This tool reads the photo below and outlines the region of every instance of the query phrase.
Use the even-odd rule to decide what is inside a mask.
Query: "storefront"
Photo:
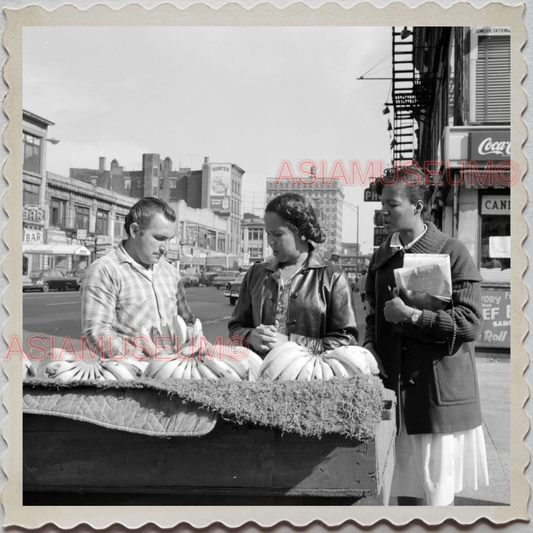
[[[44,229],[44,224],[46,216],[46,212],[37,204],[25,204],[23,208],[23,248],[28,248],[34,246],[41,245],[45,242]],[[40,270],[42,256],[38,254],[32,254],[24,251],[22,261],[23,275],[28,275],[32,271]]]
[[[477,342],[478,349],[510,350],[511,244],[511,215],[513,174],[510,162],[510,127],[462,126],[448,128],[446,140],[449,165],[442,195],[444,207],[441,213],[441,222],[443,230],[464,242],[472,255],[482,275],[482,299],[484,322],[483,330]]]
[[[72,244],[23,244],[23,254],[34,258],[31,269],[28,269],[27,273],[44,270],[60,270],[65,273],[77,270],[85,270],[88,265],[91,253],[85,246]]]

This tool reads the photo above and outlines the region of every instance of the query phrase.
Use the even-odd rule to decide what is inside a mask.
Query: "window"
[[[216,245],[216,232],[212,230],[207,230],[206,248],[209,249],[214,250]]]
[[[90,211],[89,207],[77,205],[75,207],[75,213],[76,217],[75,222],[75,229],[89,229],[89,215]]]
[[[475,73],[476,100],[475,105],[475,121],[487,123],[509,123],[511,110],[510,87],[511,78],[510,67],[510,35],[479,35],[477,39],[477,59]]]
[[[124,181],[124,188],[127,190],[131,189],[131,180],[130,178],[126,178]]]
[[[170,182],[170,189],[176,189],[177,187],[177,179],[171,179]]]
[[[114,234],[115,238],[122,238],[124,233],[124,227],[125,217],[121,215],[115,215]]]
[[[509,194],[495,194],[492,190],[491,194],[481,195],[481,209],[480,272],[486,282],[510,282],[510,264],[511,260],[510,245],[510,231],[511,227],[510,212],[510,204],[511,200]]]
[[[96,222],[96,226],[95,230],[96,234],[104,235],[108,235],[109,212],[98,209],[97,212]]]
[[[66,226],[67,201],[55,198],[52,197],[50,207],[50,225],[53,226],[62,228]]]
[[[35,184],[24,182],[23,185],[23,205],[32,204],[39,204],[39,196],[40,186]]]
[[[41,139],[29,134],[24,133],[23,137],[24,151],[23,169],[30,172],[39,173],[41,172]]]
[[[249,228],[248,231],[248,239],[251,240],[257,241],[258,240],[262,240],[263,238],[263,230],[259,228]]]
[[[142,189],[143,185],[142,183],[142,179],[137,179],[137,189]]]

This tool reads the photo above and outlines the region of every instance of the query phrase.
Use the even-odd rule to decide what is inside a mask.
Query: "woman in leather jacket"
[[[313,208],[306,198],[296,193],[286,193],[275,198],[267,205],[265,213],[265,229],[274,259],[268,262],[255,264],[248,271],[241,288],[238,301],[228,325],[230,336],[234,338],[240,336],[243,344],[247,344],[263,357],[276,346],[290,340],[319,352],[342,345],[356,345],[358,335],[349,279],[344,271],[323,258],[314,248],[313,243],[325,242],[325,237],[317,221]]]

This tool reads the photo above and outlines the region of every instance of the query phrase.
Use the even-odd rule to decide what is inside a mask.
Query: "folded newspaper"
[[[443,254],[404,254],[404,268],[394,269],[395,282],[401,298],[408,304],[423,309],[444,309],[451,302],[452,288],[450,261],[449,255]]]

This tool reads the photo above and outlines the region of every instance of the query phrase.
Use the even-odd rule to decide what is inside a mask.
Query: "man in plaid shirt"
[[[173,316],[179,314],[191,328],[195,319],[186,300],[185,291],[177,269],[162,258],[166,252],[169,239],[174,236],[176,214],[170,206],[157,198],[146,197],[136,203],[125,218],[125,228],[128,238],[107,255],[95,261],[87,270],[82,285],[82,329],[92,351],[107,357],[121,358],[124,354],[143,359],[146,353],[156,356],[156,343],[158,347],[172,343],[169,339],[161,343],[155,339],[156,335],[165,336],[170,334]]]

